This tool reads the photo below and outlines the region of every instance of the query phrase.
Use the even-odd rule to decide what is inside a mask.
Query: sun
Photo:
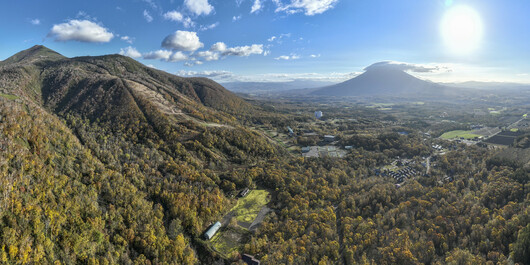
[[[442,35],[445,43],[452,52],[460,54],[468,54],[478,48],[482,35],[483,28],[481,19],[478,13],[472,8],[465,6],[455,6],[448,10],[442,19],[441,28]]]

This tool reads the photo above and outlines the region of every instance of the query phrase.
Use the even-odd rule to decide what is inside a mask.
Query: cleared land
[[[265,190],[251,190],[248,195],[238,200],[236,206],[231,210],[235,215],[236,220],[239,222],[252,223],[257,216],[260,211],[262,207],[268,203],[268,198],[269,192]]]
[[[230,258],[233,253],[239,251],[242,245],[248,242],[251,233],[249,230],[251,226],[253,230],[262,222],[265,216],[270,210],[266,205],[269,201],[269,192],[265,190],[251,190],[248,195],[238,200],[236,205],[231,210],[223,219],[223,227],[210,241],[210,248],[222,255],[225,258]],[[237,225],[230,224],[230,219],[235,218]]]
[[[229,227],[223,229],[214,236],[211,241],[213,250],[219,253],[226,258],[230,258],[234,252],[238,252],[241,245],[245,243],[248,239],[249,235],[249,231],[241,227]]]
[[[447,139],[460,138],[462,137],[466,139],[472,139],[476,137],[480,137],[482,135],[475,134],[471,131],[456,130],[454,131],[447,132],[439,136],[443,139]]]

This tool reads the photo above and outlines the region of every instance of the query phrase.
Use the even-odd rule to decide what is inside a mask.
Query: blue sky
[[[413,74],[422,78],[445,82],[474,80],[483,81],[505,81],[530,83],[530,1],[520,0],[325,0],[122,0],[59,1],[16,0],[0,2],[0,61],[19,51],[40,43],[69,57],[118,53],[130,56],[143,63],[171,73],[187,76],[194,75],[207,76],[219,81],[285,81],[297,79],[306,79],[338,82],[354,76],[373,63],[384,61],[395,61],[435,70]],[[449,12],[463,5],[478,15],[482,29],[471,50],[464,53],[454,51],[440,27]]]

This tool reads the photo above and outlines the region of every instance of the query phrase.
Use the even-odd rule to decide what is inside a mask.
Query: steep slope
[[[377,67],[367,69],[364,73],[354,78],[338,84],[321,88],[310,94],[316,95],[335,96],[339,97],[348,96],[412,96],[416,97],[421,96],[429,97],[448,96],[455,95],[456,89],[419,79],[401,70],[390,67]]]

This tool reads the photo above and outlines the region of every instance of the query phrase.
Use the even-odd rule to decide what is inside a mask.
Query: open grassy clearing
[[[476,137],[480,137],[480,135],[472,133],[474,132],[472,131],[456,130],[454,131],[447,132],[439,136],[443,139],[447,139],[460,138],[462,137],[466,139],[472,139]]]
[[[265,190],[253,190],[245,197],[239,199],[236,205],[231,211],[235,212],[235,217],[237,221],[249,223],[253,222],[260,210],[265,205],[269,202],[268,196],[269,192]]]
[[[0,97],[3,97],[7,99],[12,100],[18,99],[18,97],[17,96],[8,94],[0,93]]]

